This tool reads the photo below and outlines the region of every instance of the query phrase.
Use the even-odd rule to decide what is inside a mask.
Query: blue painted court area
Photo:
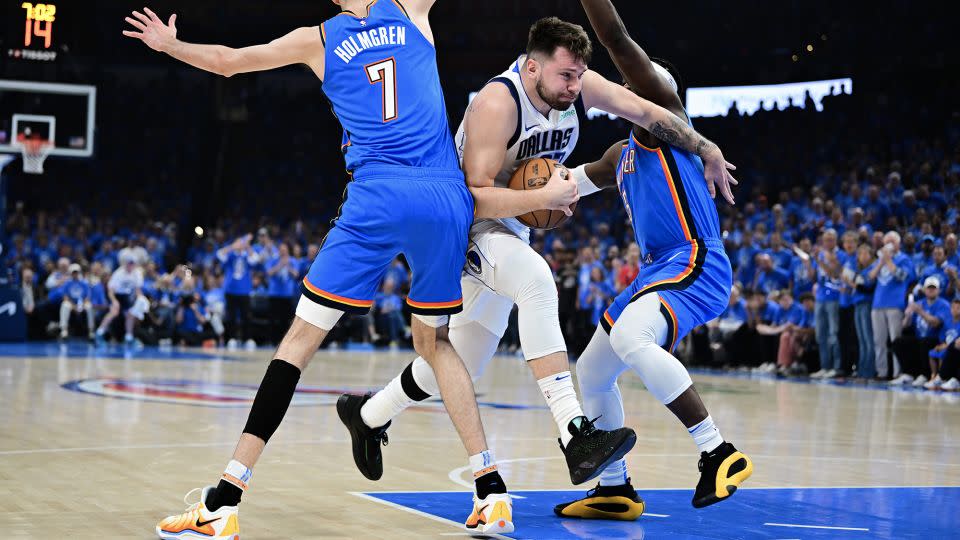
[[[747,538],[791,539],[826,538],[854,539],[877,538],[960,538],[960,487],[879,488],[823,488],[743,489],[727,501],[699,510],[689,505],[693,490],[658,490],[640,491],[647,504],[646,513],[637,522],[593,521],[556,518],[551,509],[555,504],[581,497],[584,491],[520,491],[513,494],[525,497],[514,499],[514,518],[518,529],[508,537],[520,539],[591,539],[610,538],[631,539],[654,538],[688,539],[699,538],[722,539]],[[383,493],[370,492],[364,495],[386,503],[458,523],[464,522],[470,507],[470,494],[463,492],[405,492]]]
[[[135,360],[139,359],[156,360],[218,360],[231,361],[239,359],[222,354],[217,351],[208,352],[172,347],[156,347],[152,346],[138,347],[114,344],[114,345],[97,346],[83,341],[72,341],[61,344],[54,342],[0,343],[0,357],[61,358],[71,358],[94,359],[98,358]]]

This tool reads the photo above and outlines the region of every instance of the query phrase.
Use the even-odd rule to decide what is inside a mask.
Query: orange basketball
[[[555,160],[537,157],[523,161],[513,174],[508,184],[509,189],[520,190],[532,190],[539,189],[546,185],[553,173],[555,167],[559,165],[561,169],[561,174],[569,174],[567,170]],[[562,211],[552,210],[538,210],[517,216],[519,221],[528,227],[542,229],[553,229],[565,222],[568,218]],[[575,211],[577,203],[575,202],[570,207],[571,211]]]

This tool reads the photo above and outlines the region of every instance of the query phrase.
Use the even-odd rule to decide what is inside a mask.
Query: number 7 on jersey
[[[396,73],[396,63],[394,57],[390,58],[365,65],[364,68],[370,84],[382,83],[382,119],[384,123],[397,119],[398,113]]]

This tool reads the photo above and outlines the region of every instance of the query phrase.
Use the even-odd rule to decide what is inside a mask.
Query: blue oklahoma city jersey
[[[392,0],[375,0],[369,7],[369,16],[363,19],[345,11],[321,24],[321,34],[326,50],[323,88],[344,130],[343,146],[347,170],[352,171],[370,163],[431,168],[458,169],[459,164],[449,127],[438,73],[435,48],[410,20],[401,6]]]
[[[641,268],[637,278],[615,298],[601,320],[601,325],[609,332],[628,305],[648,293],[658,293],[661,311],[668,324],[668,332],[663,345],[669,352],[693,328],[717,317],[727,308],[732,280],[732,271],[720,235],[719,220],[715,205],[709,194],[703,172],[702,162],[692,154],[666,144],[651,148],[643,146],[631,132],[630,142],[624,145],[617,171],[618,188],[633,225],[637,244],[650,261]]]
[[[634,227],[636,241],[644,255],[689,244],[697,239],[721,239],[717,210],[708,190],[704,176],[702,163],[698,157],[680,149],[665,144],[655,148],[649,148],[643,145],[631,134],[630,140],[623,150],[617,172],[618,187]]]

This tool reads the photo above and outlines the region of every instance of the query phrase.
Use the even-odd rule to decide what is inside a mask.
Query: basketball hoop
[[[49,140],[41,138],[29,138],[22,135],[17,137],[17,141],[13,144],[20,149],[23,160],[23,171],[32,174],[42,174],[44,171],[43,164],[48,155],[53,151],[53,144]]]

